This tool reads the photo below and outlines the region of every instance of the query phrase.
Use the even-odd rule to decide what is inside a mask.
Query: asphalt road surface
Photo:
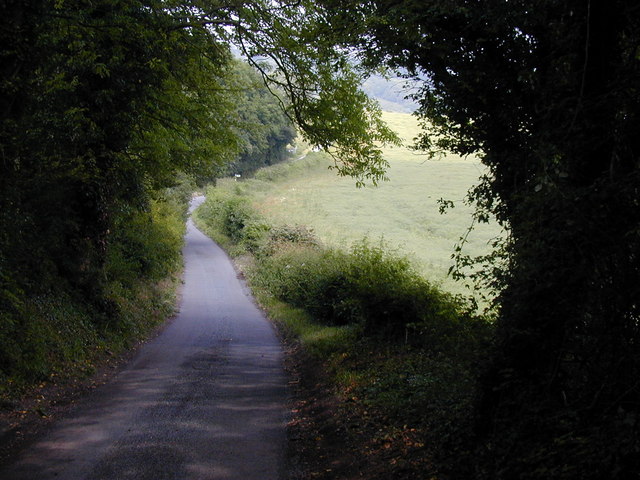
[[[30,447],[0,474],[1,480],[126,480],[203,479],[274,480],[283,477],[287,393],[285,376],[281,364],[282,351],[272,327],[252,301],[225,253],[189,222],[184,252],[186,265],[183,296],[179,315],[156,339],[142,347],[136,358],[109,383],[99,388],[81,402],[64,418],[57,422],[45,436]]]

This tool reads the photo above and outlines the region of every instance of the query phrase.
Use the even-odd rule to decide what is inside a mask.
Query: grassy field
[[[404,148],[387,151],[390,181],[380,186],[356,189],[354,179],[340,178],[327,169],[331,160],[317,153],[258,171],[254,179],[225,179],[207,191],[207,200],[193,215],[197,225],[229,251],[247,279],[257,299],[292,347],[288,362],[296,376],[294,393],[297,403],[290,425],[305,478],[329,479],[344,478],[409,479],[438,478],[439,463],[458,462],[460,450],[452,451],[452,439],[467,438],[468,415],[472,410],[475,383],[493,333],[490,317],[475,316],[467,310],[468,304],[443,293],[431,283],[440,283],[443,289],[462,294],[463,288],[445,277],[454,245],[470,224],[471,212],[460,204],[446,216],[439,216],[437,198],[460,200],[482,171],[478,162],[450,158],[428,162]],[[488,240],[499,232],[495,225],[479,229],[471,239],[469,254],[486,253]],[[417,135],[417,126],[409,115],[389,114],[387,120],[407,138]],[[352,251],[321,247],[305,229],[278,227],[297,224],[311,226],[327,247],[346,247],[358,242]],[[419,266],[418,274],[387,247],[403,252]],[[383,236],[386,249],[374,244]],[[358,241],[368,235],[368,244]],[[420,272],[431,282],[421,280]]]
[[[471,210],[461,203],[465,194],[483,172],[483,166],[475,159],[462,159],[452,156],[432,161],[405,147],[386,149],[385,154],[391,165],[388,173],[389,181],[374,187],[356,188],[354,179],[337,177],[328,167],[330,160],[322,154],[311,154],[306,158],[287,165],[279,165],[261,172],[254,179],[245,181],[259,211],[275,223],[306,225],[314,229],[319,238],[328,245],[347,247],[366,236],[374,243],[382,239],[388,246],[413,259],[417,268],[430,280],[455,293],[465,293],[464,287],[447,277],[454,245],[471,224]],[[479,225],[470,236],[466,250],[471,256],[488,252],[487,243],[501,231],[494,225]],[[416,119],[409,114],[397,113],[385,113],[386,120],[409,144],[419,131]],[[456,206],[444,215],[439,214],[437,200],[441,198],[454,201]]]

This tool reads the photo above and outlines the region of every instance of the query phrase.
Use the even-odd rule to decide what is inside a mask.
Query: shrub
[[[271,227],[269,230],[267,241],[265,248],[261,254],[272,255],[286,244],[298,244],[310,246],[320,246],[320,243],[313,230],[306,226],[302,225],[281,225],[283,226]]]
[[[332,325],[359,324],[367,335],[382,335],[427,343],[434,349],[450,348],[462,330],[469,327],[465,324],[474,320],[465,312],[464,303],[430,284],[412,269],[407,259],[386,252],[383,246],[373,246],[365,240],[347,253],[302,243],[283,245],[271,255],[261,259],[253,276],[255,285],[267,290],[276,297],[295,306],[303,308],[319,321]]]
[[[263,257],[257,265],[257,269],[252,277],[256,285],[267,290],[277,298],[307,311],[318,320],[327,324],[340,325],[354,323],[358,315],[348,304],[349,300],[344,272],[347,256],[340,252],[322,249],[304,244],[291,243],[287,245],[281,244],[279,249],[269,256]]]
[[[151,201],[147,210],[125,212],[116,220],[115,231],[109,244],[105,269],[106,277],[110,280],[127,286],[136,284],[140,278],[158,281],[179,267],[181,247],[183,243],[185,207],[186,202],[182,201],[182,196],[169,191]]]
[[[218,241],[228,247],[235,245],[254,253],[260,250],[264,246],[271,227],[251,206],[247,199],[237,194],[227,194],[215,188],[210,188],[207,193],[207,199],[196,213],[196,220],[204,224],[203,228]]]
[[[223,233],[225,237],[255,254],[256,262],[249,274],[253,285],[280,300],[305,310],[318,321],[327,325],[358,325],[367,336],[380,335],[420,344],[434,351],[463,348],[460,337],[475,337],[482,330],[484,322],[473,318],[464,302],[441,290],[420,276],[406,258],[392,253],[382,244],[374,245],[366,239],[352,247],[348,252],[323,247],[311,229],[304,226],[270,226],[252,207],[240,186],[236,185],[233,193],[219,189],[210,189],[207,200],[197,215],[210,227]]]

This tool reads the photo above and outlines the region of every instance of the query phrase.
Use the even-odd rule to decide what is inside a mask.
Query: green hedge
[[[439,289],[420,276],[406,258],[390,253],[384,245],[375,245],[365,240],[346,251],[323,247],[310,229],[302,226],[272,225],[255,211],[240,187],[229,190],[211,188],[204,204],[196,214],[207,231],[236,253],[250,252],[254,257],[253,267],[249,272],[253,286],[263,290],[278,299],[305,310],[321,323],[328,325],[360,325],[365,335],[382,335],[396,338],[441,350],[458,348],[461,338],[475,335],[484,328],[484,321],[473,316],[465,302]]]
[[[60,280],[55,288],[46,291],[32,292],[19,288],[8,275],[0,276],[0,399],[19,396],[33,386],[47,380],[91,374],[105,352],[117,353],[145,335],[173,311],[175,303],[175,274],[180,270],[186,208],[193,184],[183,177],[176,187],[157,192],[144,209],[121,211],[113,223],[113,231],[108,241],[100,282],[95,285],[96,297],[88,298],[80,291],[74,290],[69,283]]]

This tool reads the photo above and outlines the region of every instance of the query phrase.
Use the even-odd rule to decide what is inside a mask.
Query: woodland
[[[173,304],[160,284],[177,273],[186,201],[192,190],[228,173],[248,173],[281,160],[297,129],[307,142],[331,153],[337,175],[352,176],[357,186],[384,181],[386,164],[379,147],[399,141],[381,119],[380,109],[358,86],[373,73],[404,76],[417,86],[412,94],[423,129],[415,147],[434,156],[443,151],[478,156],[489,171],[465,199],[474,206],[476,223],[494,216],[509,234],[495,241],[493,253],[476,259],[459,252],[453,276],[470,277],[496,294],[489,340],[473,356],[476,367],[470,404],[433,449],[439,477],[450,479],[625,479],[640,476],[640,280],[640,4],[630,0],[476,0],[273,1],[193,0],[4,0],[0,8],[0,395],[9,399],[24,393],[30,386],[69,371],[89,373],[96,354],[125,347],[169,314]],[[381,318],[372,306],[365,334],[377,331],[392,343],[411,321],[407,313]],[[233,58],[231,47],[240,51],[250,67]],[[411,305],[427,309],[436,305],[426,300]],[[360,260],[379,254],[362,248]],[[402,273],[401,282],[419,282]]]

